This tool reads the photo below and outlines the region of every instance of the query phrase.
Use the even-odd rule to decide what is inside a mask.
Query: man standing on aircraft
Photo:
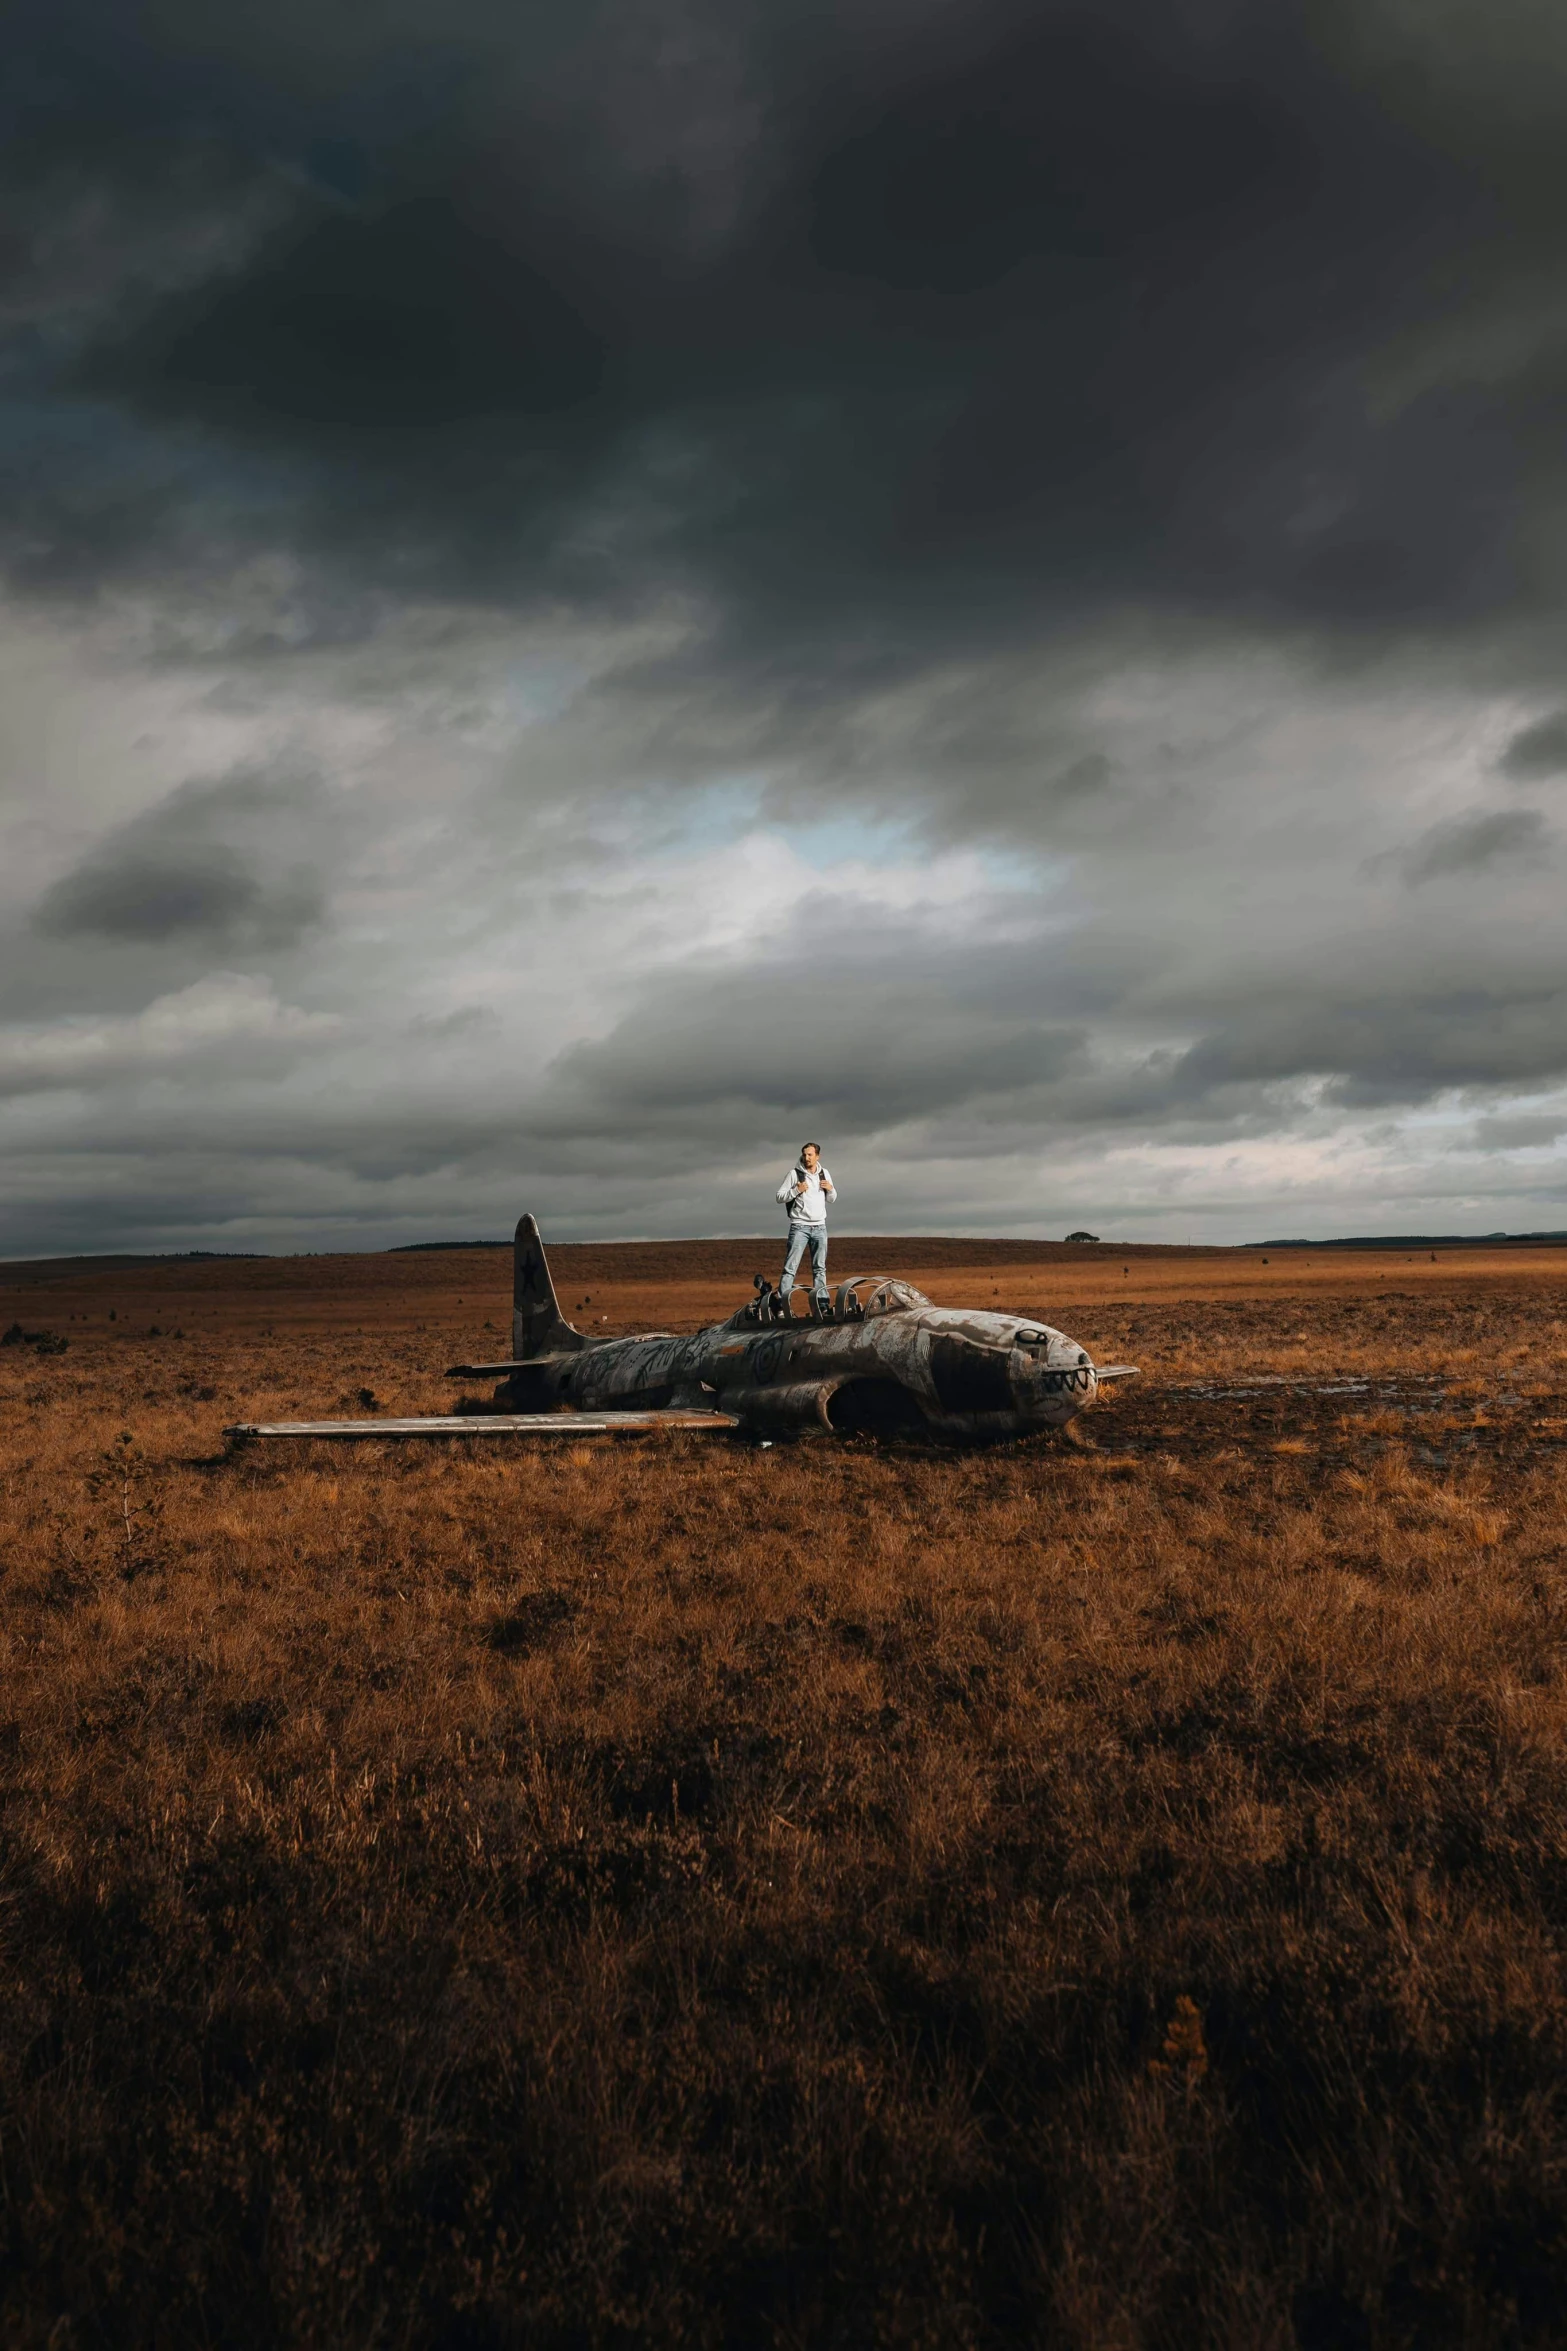
[[[803,1145],[800,1158],[777,1190],[776,1199],[787,1206],[790,1237],[778,1295],[787,1303],[807,1245],[811,1250],[813,1295],[825,1303],[828,1295],[826,1280],[827,1244],[826,1205],[837,1197],[830,1173],[821,1162],[819,1145],[810,1141]]]

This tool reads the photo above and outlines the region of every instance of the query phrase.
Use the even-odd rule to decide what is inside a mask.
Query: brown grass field
[[[1567,2341],[1567,1250],[1241,1253],[838,1241],[835,1267],[904,1270],[935,1296],[1040,1314],[1146,1373],[1062,1437],[968,1452],[823,1440],[763,1449],[721,1438],[224,1450],[227,1421],[452,1405],[444,1364],[507,1349],[509,1263],[496,1251],[198,1264],[0,1267],[0,1427],[0,2340],[16,2346],[728,2346],[1299,2347],[1549,2346]],[[737,1304],[772,1242],[553,1251],[565,1307],[592,1328],[691,1327]]]

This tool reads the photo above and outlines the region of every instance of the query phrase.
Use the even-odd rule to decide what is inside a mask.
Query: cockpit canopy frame
[[[892,1314],[928,1307],[932,1303],[926,1295],[901,1277],[882,1274],[855,1274],[838,1285],[829,1303],[809,1294],[812,1322],[818,1325],[851,1325]],[[731,1316],[728,1327],[736,1329],[774,1322],[781,1318],[783,1302],[765,1277],[756,1276],[757,1296]]]
[[[932,1303],[927,1296],[901,1277],[879,1274],[857,1274],[840,1283],[834,1295],[833,1318],[843,1321],[856,1321],[926,1307]]]

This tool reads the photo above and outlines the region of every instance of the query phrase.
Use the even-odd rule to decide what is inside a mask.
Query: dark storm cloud
[[[194,945],[231,955],[291,946],[321,919],[325,902],[321,877],[300,856],[319,831],[320,789],[310,777],[246,772],[214,783],[186,785],[157,807],[100,841],[83,860],[48,887],[33,911],[33,928],[45,936],[141,945]]]
[[[1546,1086],[1567,1074],[1567,969],[1549,936],[1528,924],[1487,951],[1473,941],[1428,941],[1424,955],[1405,957],[1372,935],[1340,945],[1324,970],[1307,974],[1260,963],[1183,1006],[1187,1039],[1168,1042],[1169,1010],[1157,1006],[1157,952],[1114,933],[1020,929],[997,907],[989,936],[953,936],[937,915],[860,905],[852,918],[807,900],[774,936],[707,965],[645,982],[637,1003],[604,1033],[557,1056],[528,1113],[531,1138],[606,1168],[650,1138],[716,1150],[734,1133],[784,1133],[801,1121],[861,1139],[897,1132],[950,1135],[953,1155],[994,1145],[998,1134],[1153,1138],[1198,1143],[1275,1131],[1314,1100],[1343,1111],[1413,1105],[1445,1092]]]
[[[234,854],[215,850],[186,856],[175,850],[164,856],[99,854],[51,887],[36,909],[37,928],[59,937],[94,935],[108,940],[159,941],[192,934],[224,943],[254,926],[264,906],[262,885]]]
[[[31,975],[12,1079],[30,1118],[69,1120],[94,1071],[158,1072],[143,1136],[171,1164],[208,1126],[223,1040],[269,1072],[232,1127],[351,1216],[479,1169],[501,1198],[525,1160],[607,1219],[632,1214],[649,1151],[700,1142],[727,1201],[739,1154],[820,1123],[839,1136],[892,1135],[886,1198],[930,1152],[1042,1154],[1367,1132],[1386,1106],[1541,1087],[1562,1075],[1567,1021],[1544,790],[1566,768],[1567,35],[1540,10],[1287,0],[56,0],[12,13],[0,83],[0,558],[21,606],[79,631],[84,669],[156,682],[155,747],[123,780],[107,720],[75,805],[49,712],[14,739],[16,772],[48,779],[12,960]],[[888,862],[972,858],[941,910],[906,872],[871,906],[823,850],[826,884],[791,917],[800,827],[886,823]],[[267,763],[277,742],[306,741],[332,785]],[[184,1054],[200,1069],[178,1137],[165,1109]],[[749,862],[723,853],[747,827],[779,829]]]
[[[145,329],[140,361],[174,407],[198,403],[239,423],[257,417],[354,432],[449,427],[493,414],[546,414],[580,405],[598,388],[604,363],[601,343],[561,297],[535,272],[467,224],[441,199],[406,202],[373,219],[330,216],[251,263],[243,279],[158,317]],[[122,345],[107,373],[108,382],[136,356]]]
[[[389,544],[409,589],[619,603],[679,586],[705,601],[707,676],[844,701],[942,646],[1024,638],[1043,618],[1135,598],[1249,622],[1268,616],[1356,634],[1493,617],[1540,592],[1515,530],[1519,470],[1545,455],[1561,396],[1553,380],[1448,382],[1372,414],[1356,372],[1398,332],[1420,329],[1439,272],[1444,317],[1486,288],[1499,241],[1554,230],[1557,175],[1501,176],[1378,101],[1377,66],[1271,5],[1205,12],[1124,5],[1092,11],[929,8],[894,29],[851,9],[837,23],[784,9],[659,9],[633,34],[600,17],[403,8],[386,48],[441,56],[439,105],[399,108],[385,60],[334,10],[213,35],[179,9],[158,12],[122,103],[255,168],[288,201],[265,234],[216,258],[206,279],[92,325],[76,386],[148,418],[216,426],[282,470],[315,553],[352,571],[383,565]],[[56,58],[58,104],[35,109],[38,156],[72,97],[70,65]],[[108,18],[74,11],[77,45],[101,59]],[[103,527],[58,499],[55,531]],[[241,536],[265,531],[264,511],[229,518]],[[113,105],[101,62],[92,103]]]
[[[1425,991],[1353,995],[1340,984],[1315,1002],[1274,994],[1235,1015],[1183,1055],[1172,1072],[1171,1092],[1194,1104],[1221,1096],[1225,1088],[1251,1088],[1311,1077],[1326,1079],[1329,1100],[1350,1107],[1417,1103],[1448,1090],[1512,1085],[1526,1089],[1559,1079],[1567,1068],[1567,982],[1542,972],[1531,985],[1526,976],[1460,985],[1439,980]]]
[[[556,1064],[535,1124],[579,1134],[629,1124],[641,1135],[658,1126],[714,1130],[778,1113],[814,1115],[861,1134],[1041,1087],[1083,1060],[1084,1033],[999,1010],[986,1003],[984,958],[964,956],[967,1001],[943,984],[953,973],[857,975],[851,992],[838,997],[817,1049],[802,1062],[792,1050],[801,1018],[789,971],[773,967],[729,975],[721,989],[690,982],[659,994],[600,1041],[574,1048]]]
[[[1433,881],[1476,873],[1511,859],[1538,859],[1550,846],[1550,831],[1541,812],[1530,809],[1508,809],[1493,811],[1477,811],[1431,828],[1406,850],[1384,853],[1366,862],[1368,874],[1393,869],[1412,888]]]
[[[1503,774],[1520,781],[1534,781],[1567,773],[1567,712],[1557,712],[1522,729],[1508,743],[1500,763]]]

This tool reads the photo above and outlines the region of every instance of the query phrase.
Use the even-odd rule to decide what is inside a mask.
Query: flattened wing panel
[[[1010,1411],[1015,1407],[1008,1376],[1008,1356],[1001,1350],[978,1345],[974,1341],[949,1333],[934,1338],[931,1349],[931,1371],[936,1393],[944,1410],[956,1413]]]

